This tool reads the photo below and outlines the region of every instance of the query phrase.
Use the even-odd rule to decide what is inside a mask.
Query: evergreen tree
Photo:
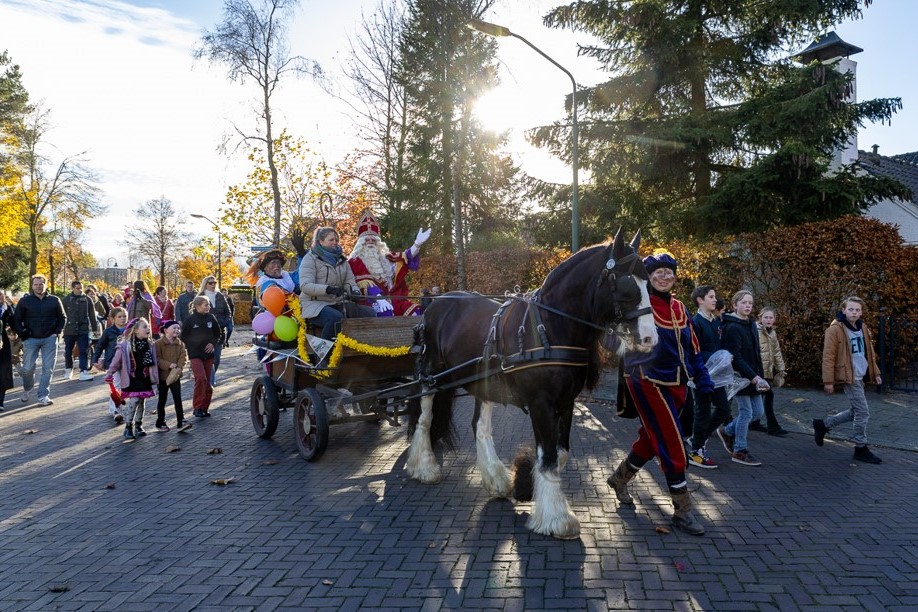
[[[833,150],[842,147],[864,121],[887,121],[901,105],[898,97],[851,103],[846,100],[852,77],[824,65],[796,65],[790,56],[838,21],[859,17],[868,0],[597,0],[577,2],[554,9],[545,18],[546,25],[587,31],[600,42],[580,49],[611,73],[610,79],[577,95],[586,115],[581,124],[581,163],[593,170],[593,192],[582,204],[586,238],[590,239],[589,219],[602,220],[601,231],[607,232],[611,219],[645,227],[660,239],[689,235],[702,236],[749,231],[830,218],[861,211],[881,198],[904,195],[905,190],[894,181],[859,175],[855,165],[829,169]],[[567,126],[556,125],[539,129],[534,140],[564,156]]]
[[[489,243],[491,237],[510,231],[515,223],[515,215],[511,209],[513,179],[517,170],[508,156],[500,150],[505,137],[486,132],[472,114],[472,104],[483,92],[497,84],[496,43],[488,37],[474,33],[465,27],[470,18],[479,17],[494,4],[494,0],[410,0],[407,7],[405,28],[401,40],[399,77],[405,89],[409,110],[406,174],[404,178],[411,196],[400,210],[389,209],[386,224],[408,233],[421,224],[434,226],[434,247],[459,255],[460,286],[464,278],[464,252],[468,242]],[[397,241],[408,243],[413,237],[406,234]]]

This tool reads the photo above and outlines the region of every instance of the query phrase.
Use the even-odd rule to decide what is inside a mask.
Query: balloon
[[[290,317],[286,316],[280,316],[275,319],[274,324],[274,334],[282,341],[291,341],[297,338],[299,327],[297,321]]]
[[[284,291],[274,284],[264,291],[260,299],[260,303],[264,306],[266,310],[276,317],[281,315],[286,305],[286,297]]]
[[[276,317],[271,312],[264,311],[257,314],[252,321],[252,329],[257,334],[263,335],[271,333],[273,331]]]

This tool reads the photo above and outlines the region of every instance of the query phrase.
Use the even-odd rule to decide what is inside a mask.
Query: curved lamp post
[[[222,277],[222,242],[220,228],[216,223],[204,215],[191,213],[191,217],[205,220],[211,223],[217,231],[218,239],[218,284],[221,289],[223,288]]]
[[[572,74],[552,58],[525,38],[513,32],[506,27],[472,18],[465,26],[471,29],[495,37],[513,37],[519,39],[567,75],[572,82],[572,160],[573,172],[572,195],[572,218],[571,249],[575,254],[579,249],[579,190],[578,177],[579,155],[579,139],[577,105],[576,96],[577,84]]]

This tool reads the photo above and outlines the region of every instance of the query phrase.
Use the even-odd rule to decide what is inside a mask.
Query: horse
[[[409,451],[405,467],[410,477],[431,485],[441,481],[440,467],[432,449],[436,442],[455,449],[452,407],[457,388],[461,387],[477,399],[473,427],[476,439],[477,463],[485,489],[494,497],[509,497],[513,487],[509,470],[497,456],[492,437],[491,415],[498,404],[514,404],[529,413],[535,439],[535,461],[531,473],[516,477],[533,479],[533,507],[527,525],[533,532],[565,539],[578,538],[581,528],[560,486],[560,474],[569,456],[569,439],[575,400],[585,384],[591,389],[598,379],[599,367],[596,346],[605,333],[616,333],[621,354],[626,350],[651,351],[657,340],[647,288],[647,274],[638,255],[640,232],[626,245],[620,228],[612,241],[582,249],[550,272],[536,293],[512,297],[502,304],[481,295],[452,291],[434,301],[415,330],[415,349],[418,354],[419,397],[409,401]]]

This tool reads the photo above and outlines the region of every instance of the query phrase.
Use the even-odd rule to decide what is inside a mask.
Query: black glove
[[[301,225],[296,225],[291,229],[290,236],[290,241],[294,248],[297,254],[297,256],[301,258],[305,256],[306,252],[304,241],[305,237]]]
[[[360,290],[356,288],[351,288],[350,290],[350,294],[352,298],[352,299],[356,300],[364,298]]]
[[[340,287],[328,285],[326,289],[326,295],[333,295],[337,297],[341,297],[344,293],[344,289]]]

